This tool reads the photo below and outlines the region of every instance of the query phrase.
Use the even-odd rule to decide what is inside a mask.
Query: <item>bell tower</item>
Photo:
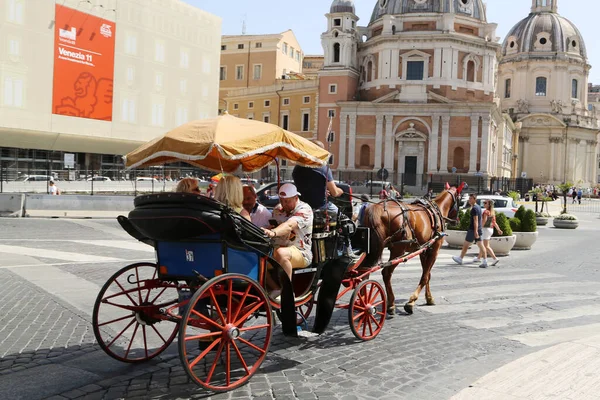
[[[558,9],[558,0],[532,0],[532,6],[531,13],[549,12],[556,13],[558,12],[557,7]]]
[[[357,27],[358,18],[355,14],[355,10],[353,0],[334,0],[330,9],[330,13],[326,14],[328,24],[327,31],[321,35],[322,44],[324,51],[324,64],[325,68],[356,68],[358,64],[357,55],[357,44],[358,40]]]

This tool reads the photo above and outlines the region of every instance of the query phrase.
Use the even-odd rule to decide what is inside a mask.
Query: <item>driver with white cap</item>
[[[280,187],[278,192],[280,203],[273,211],[272,215],[278,225],[272,229],[264,229],[265,234],[270,238],[275,239],[275,248],[273,258],[283,267],[291,282],[293,269],[304,268],[311,264],[312,260],[312,253],[311,249],[312,243],[313,211],[309,205],[299,200],[299,193],[295,185],[290,183],[286,183]]]

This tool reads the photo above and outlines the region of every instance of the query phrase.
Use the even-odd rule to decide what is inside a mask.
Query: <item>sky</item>
[[[310,55],[323,54],[319,35],[326,30],[326,21],[324,14],[328,12],[332,0],[305,0],[287,3],[282,0],[182,0],[222,18],[222,34],[238,35],[242,33],[243,20],[246,20],[246,34],[278,33],[289,29],[293,30],[305,54]],[[559,0],[558,9],[560,14],[570,20],[578,27],[584,38],[588,52],[589,62],[592,66],[590,73],[590,81],[600,85],[600,42],[596,41],[598,18],[600,14],[600,0]],[[498,24],[497,35],[503,39],[514,25],[529,14],[531,7],[531,0],[487,0],[487,21]],[[355,0],[356,10],[359,20],[359,26],[367,26],[377,0]]]

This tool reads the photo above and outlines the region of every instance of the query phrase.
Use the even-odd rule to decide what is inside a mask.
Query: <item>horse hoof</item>
[[[396,310],[395,307],[391,307],[387,309],[387,317],[389,318],[393,318],[395,315]]]
[[[432,298],[428,299],[427,298],[427,303],[425,303],[429,306],[435,306],[436,304],[434,299]]]
[[[405,312],[410,315],[414,314],[413,313],[413,305],[407,304],[405,304],[404,307]]]

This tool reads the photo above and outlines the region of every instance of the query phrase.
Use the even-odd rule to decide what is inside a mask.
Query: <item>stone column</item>
[[[401,183],[402,179],[402,175],[404,172],[405,163],[402,145],[402,141],[398,141],[397,144],[398,163],[397,174],[397,179],[396,181],[398,185]]]
[[[390,171],[393,169],[394,161],[394,136],[392,131],[393,129],[393,115],[385,115],[386,122],[385,131],[385,154],[384,167]]]
[[[392,81],[396,81],[398,79],[399,73],[400,58],[399,55],[400,51],[397,49],[393,49],[391,52],[391,75]]]
[[[418,147],[417,168],[417,174],[418,176],[422,176],[424,172],[424,155],[425,143],[423,142],[418,142]]]
[[[435,48],[434,53],[434,57],[433,61],[434,63],[434,67],[433,78],[440,78],[442,74],[442,49],[440,48]]]
[[[346,158],[347,126],[347,119],[348,115],[345,113],[340,113],[340,125],[339,140],[338,163],[338,169],[342,170],[346,168]]]
[[[375,157],[374,166],[376,170],[380,169],[382,165],[382,148],[383,142],[383,119],[384,119],[383,115],[376,115],[376,127],[375,150]]]
[[[555,154],[556,148],[555,150],[556,144],[556,138],[551,138],[549,139],[550,143],[550,159],[551,161],[549,171],[549,181],[552,182],[554,181],[554,168]]]
[[[440,164],[440,172],[444,173],[448,173],[448,156],[449,134],[449,130],[450,116],[442,116],[442,142]]]
[[[437,167],[438,163],[438,149],[439,123],[440,115],[433,115],[432,120],[432,125],[431,134],[428,147],[428,173],[437,173],[438,169]]]
[[[479,115],[471,116],[471,132],[470,149],[469,170],[469,174],[473,174],[473,173],[477,172],[477,149],[478,145],[479,123]]]
[[[355,160],[356,136],[356,124],[357,114],[350,114],[349,117],[350,121],[349,122],[350,127],[349,132],[348,156],[348,168],[352,170],[356,169]]]
[[[490,148],[491,126],[490,116],[491,115],[487,114],[482,116],[482,137],[481,148],[480,171],[486,175],[489,171],[488,164]]]
[[[522,136],[521,135],[520,140],[522,143],[522,153],[521,151],[522,157],[522,166],[521,170],[528,173],[528,177],[531,177],[531,171],[527,171],[527,164],[528,150],[528,146],[529,136]]]

